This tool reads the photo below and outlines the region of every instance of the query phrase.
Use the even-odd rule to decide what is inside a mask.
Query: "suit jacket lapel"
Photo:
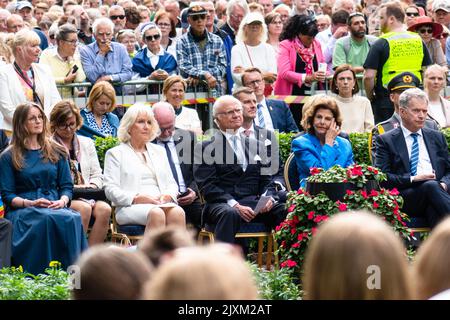
[[[406,172],[410,172],[409,155],[407,147],[405,138],[402,131],[401,127],[398,127],[392,137],[393,139],[393,143],[394,147],[396,147],[398,155],[399,154],[405,168]]]

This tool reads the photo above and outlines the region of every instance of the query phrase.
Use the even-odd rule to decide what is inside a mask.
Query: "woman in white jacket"
[[[185,227],[185,217],[183,209],[177,205],[178,186],[172,175],[169,163],[164,148],[150,142],[156,137],[159,128],[151,110],[148,106],[134,105],[128,109],[121,121],[117,136],[122,143],[118,146],[113,148],[106,153],[104,170],[105,182],[105,192],[107,197],[116,208],[116,219],[118,224],[137,224],[146,226],[146,231],[172,224]]]
[[[3,116],[3,122],[1,125],[1,129],[12,131],[12,118],[17,105],[28,101],[39,104],[44,110],[45,114],[49,117],[53,105],[61,100],[55,81],[50,70],[47,66],[37,64],[41,51],[39,47],[40,39],[36,33],[31,30],[23,29],[15,34],[12,43],[12,49],[15,60],[12,64],[3,65],[0,69],[0,110]]]

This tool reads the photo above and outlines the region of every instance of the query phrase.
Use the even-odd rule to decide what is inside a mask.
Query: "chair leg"
[[[263,244],[264,237],[258,237],[258,248],[257,263],[259,268],[261,268],[263,264],[262,262],[263,248],[264,242]]]
[[[273,241],[272,234],[268,235],[267,238],[268,242],[267,247],[266,266],[266,269],[269,270],[271,269],[272,262],[273,248]]]
[[[273,233],[272,232],[271,238],[272,236],[273,243],[274,261],[274,268],[277,269],[279,268],[279,263],[278,254],[276,253],[278,249],[278,244]]]

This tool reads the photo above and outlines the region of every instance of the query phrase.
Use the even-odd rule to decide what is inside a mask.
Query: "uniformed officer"
[[[394,111],[393,115],[389,119],[379,123],[373,128],[369,138],[370,146],[370,155],[372,163],[373,163],[375,155],[375,140],[377,135],[382,134],[386,132],[396,128],[400,125],[401,120],[398,113],[399,109],[399,105],[398,103],[400,94],[407,89],[412,88],[419,88],[420,84],[420,79],[410,72],[404,72],[392,78],[388,85],[387,89],[389,93],[389,97],[394,106]],[[438,127],[435,121],[430,119],[426,119],[425,127],[433,129],[438,131]]]

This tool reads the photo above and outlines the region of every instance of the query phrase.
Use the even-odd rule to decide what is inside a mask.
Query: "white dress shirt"
[[[273,131],[274,131],[274,128],[270,113],[268,109],[268,108],[265,97],[260,102],[256,103],[262,105],[262,111],[264,119],[265,126],[265,130],[266,129]],[[257,124],[259,123],[258,112],[257,112],[255,120],[256,125]]]
[[[431,174],[434,172],[426,146],[423,137],[422,131],[421,129],[417,131],[418,135],[419,155],[419,160],[417,166],[417,175],[426,174]],[[408,157],[410,160],[414,138],[410,135],[413,133],[402,125],[401,124],[401,127],[406,143],[408,151]]]
[[[184,180],[180,165],[180,163],[178,155],[175,144],[173,138],[174,137],[171,137],[168,143],[167,143],[176,169],[179,187],[179,191],[182,193],[186,191],[187,187]],[[157,140],[157,144],[163,147],[164,149],[164,143],[159,140]]]
[[[151,65],[154,70],[157,64],[158,64],[160,57],[164,55],[164,50],[160,45],[160,49],[158,53],[157,54],[153,54],[149,48],[147,48],[147,57],[149,58],[150,62]]]

